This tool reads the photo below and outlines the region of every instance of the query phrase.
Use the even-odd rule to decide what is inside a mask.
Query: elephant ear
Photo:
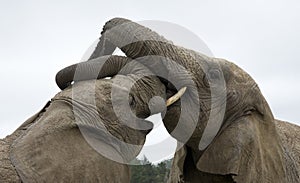
[[[17,171],[23,183],[56,182],[104,182],[102,181],[108,182],[117,181],[115,182],[129,181],[129,171],[126,165],[114,162],[105,158],[91,147],[82,136],[80,131],[74,122],[72,122],[74,115],[71,108],[68,103],[60,101],[52,101],[44,114],[27,129],[25,133],[12,144],[10,156],[11,160]],[[114,150],[109,150],[111,147],[100,141],[96,141],[100,147],[112,152]]]
[[[203,172],[222,175],[232,175],[232,178],[237,182],[274,182],[275,180],[279,182],[287,182],[286,178],[284,154],[280,139],[277,133],[273,117],[266,117],[255,113],[240,118],[221,130],[219,134],[203,153],[201,157],[195,162],[197,169]]]

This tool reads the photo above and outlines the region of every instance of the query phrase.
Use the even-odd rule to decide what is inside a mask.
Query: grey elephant
[[[156,76],[152,76],[150,71],[140,63],[132,62],[129,58],[118,56],[103,56],[92,60],[86,63],[87,65],[91,63],[103,68],[98,77],[111,76],[111,79],[106,79],[77,82],[60,92],[46,104],[44,108],[25,122],[12,134],[0,140],[0,182],[116,182],[130,182],[129,168],[128,163],[137,156],[141,149],[147,133],[152,129],[153,124],[144,119],[154,113],[162,111],[165,107],[165,87]],[[93,71],[85,72],[85,63],[83,63],[74,70],[72,77],[77,74],[81,76],[90,75]],[[156,100],[151,100],[150,102],[155,108],[148,105],[149,101],[153,96],[161,96]],[[127,63],[131,67],[124,67]],[[67,71],[72,72],[72,67]],[[63,77],[64,81],[69,78]]]
[[[177,46],[151,30],[129,20],[121,18],[114,18],[106,23],[101,34],[100,40],[91,58],[96,58],[102,55],[110,55],[117,46],[130,58],[134,59],[147,67],[160,78],[166,89],[166,95],[170,96],[186,88],[185,92],[180,100],[169,106],[163,116],[163,123],[168,131],[178,142],[178,148],[174,158],[169,181],[173,183],[182,182],[236,182],[240,183],[257,182],[264,182],[293,183],[300,182],[300,126],[274,119],[272,112],[255,81],[244,71],[234,64],[224,59],[212,58],[188,49]],[[86,76],[77,78],[78,81],[90,78]],[[67,71],[63,74],[68,75]]]

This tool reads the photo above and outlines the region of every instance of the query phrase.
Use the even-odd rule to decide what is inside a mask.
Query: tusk
[[[166,105],[167,107],[171,105],[180,99],[180,98],[185,92],[187,88],[188,87],[184,87],[180,89],[176,94],[171,97],[166,101]]]

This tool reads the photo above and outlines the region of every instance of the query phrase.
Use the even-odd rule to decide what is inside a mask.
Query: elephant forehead
[[[129,90],[135,83],[136,82],[132,76],[118,75],[117,75],[111,79],[112,85],[112,87],[116,87],[118,89],[127,89]]]
[[[74,101],[79,101],[84,103],[93,105],[98,104],[103,104],[107,105],[111,104],[111,99],[113,98],[117,100],[126,98],[129,94],[130,83],[133,83],[133,80],[127,77],[123,76],[121,77],[115,77],[111,79],[104,79],[92,80],[76,82],[70,87],[67,88],[55,95],[54,100],[59,99],[69,100]]]
[[[95,99],[103,98],[103,94],[104,95],[110,94],[111,90],[111,85],[112,85],[110,81],[106,79],[102,79],[100,80],[94,80],[82,81],[74,83],[72,86],[67,88],[55,95],[56,96],[52,99],[68,99],[80,101],[90,104],[95,102]],[[101,95],[101,97],[98,96]]]
[[[239,84],[243,85],[247,85],[249,82],[253,83],[254,81],[248,73],[241,68],[235,64],[229,61],[222,59],[218,59],[220,58],[216,59],[219,62],[223,72],[225,80],[226,80],[227,84],[230,84],[230,82],[235,85]]]

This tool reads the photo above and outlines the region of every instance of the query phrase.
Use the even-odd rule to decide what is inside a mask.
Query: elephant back
[[[300,164],[300,135],[299,137],[300,131],[300,127],[291,123],[286,122],[278,120],[275,120],[276,127],[284,148],[284,156],[287,166],[286,164],[286,169],[287,177],[299,177],[300,175],[300,168],[299,170]]]
[[[20,183],[22,182],[14,166],[11,161],[10,154],[11,147],[14,142],[24,134],[26,133],[26,129],[32,124],[49,105],[49,101],[43,108],[43,109],[31,117],[27,120],[16,130],[10,135],[3,139],[0,139],[0,182],[9,182]]]
[[[0,182],[17,182],[15,183],[21,182],[21,181],[15,169],[10,160],[9,155],[9,151],[11,143],[9,142],[11,141],[9,137],[0,140]]]

